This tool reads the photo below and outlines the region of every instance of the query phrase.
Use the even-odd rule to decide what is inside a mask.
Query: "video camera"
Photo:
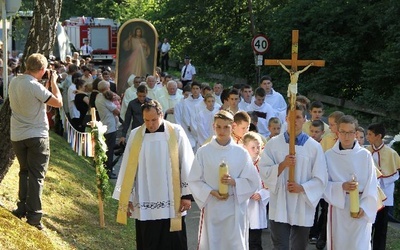
[[[42,80],[46,80],[51,79],[52,73],[53,75],[54,70],[48,69],[46,69],[46,70],[42,77]]]

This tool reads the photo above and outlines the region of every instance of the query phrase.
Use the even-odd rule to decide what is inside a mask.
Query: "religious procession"
[[[111,198],[117,203],[112,212],[118,224],[134,228],[131,249],[204,250],[316,249],[383,250],[387,248],[389,222],[399,223],[395,218],[395,185],[399,178],[400,158],[397,147],[400,143],[400,134],[387,142],[388,127],[382,122],[361,123],[356,115],[343,109],[326,108],[326,100],[303,95],[301,91],[302,77],[312,71],[315,75],[327,65],[323,59],[299,59],[299,30],[292,30],[290,58],[262,58],[262,65],[282,71],[286,79],[284,91],[274,89],[275,77],[271,74],[259,74],[254,82],[238,83],[204,79],[188,52],[183,54],[177,68],[171,65],[170,56],[174,50],[167,37],[160,39],[153,24],[143,19],[134,18],[119,26],[115,64],[98,66],[94,61],[90,39],[82,39],[81,49],[62,60],[39,53],[32,53],[28,56],[14,52],[5,60],[11,69],[1,87],[1,113],[9,109],[9,140],[19,165],[18,176],[18,200],[11,212],[13,216],[42,232],[48,230],[43,202],[44,184],[50,161],[50,129],[66,141],[78,156],[94,160],[99,205],[100,227],[105,228],[104,209],[107,200],[105,186],[111,185]],[[265,35],[255,35],[252,41],[254,53],[264,53],[268,48],[256,45],[269,42]],[[196,214],[195,228],[191,223],[194,210]]]

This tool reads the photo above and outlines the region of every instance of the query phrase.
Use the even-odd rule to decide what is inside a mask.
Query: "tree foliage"
[[[300,77],[299,91],[303,94],[314,92],[341,98],[352,99],[361,104],[376,103],[376,107],[382,108],[388,112],[398,112],[400,105],[395,99],[400,92],[400,87],[395,76],[399,75],[400,23],[396,20],[400,13],[400,2],[395,0],[340,0],[336,1],[322,0],[311,1],[305,0],[268,0],[249,1],[227,0],[123,0],[118,1],[106,0],[102,1],[88,0],[84,1],[70,0],[63,3],[63,19],[79,15],[114,18],[122,22],[132,18],[144,18],[154,24],[161,38],[168,37],[172,46],[172,58],[181,61],[185,54],[190,55],[200,74],[208,71],[217,72],[248,79],[249,84],[256,85],[254,55],[250,44],[253,35],[251,31],[248,2],[252,3],[252,13],[255,23],[255,32],[266,34],[271,41],[270,48],[264,58],[290,58],[291,30],[298,29],[300,34],[299,47],[299,59],[322,59],[326,61],[326,68],[312,68]],[[283,92],[289,80],[287,74],[279,67],[261,67],[261,74],[271,74],[274,78],[274,87]]]

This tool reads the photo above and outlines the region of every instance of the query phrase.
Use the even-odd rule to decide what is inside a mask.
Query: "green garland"
[[[94,166],[96,170],[97,187],[101,192],[101,196],[103,200],[110,195],[110,191],[109,178],[106,170],[104,165],[107,160],[107,154],[106,156],[107,147],[105,143],[104,133],[101,132],[103,125],[97,122],[95,126],[92,128],[91,133],[94,140],[95,147],[94,156]]]

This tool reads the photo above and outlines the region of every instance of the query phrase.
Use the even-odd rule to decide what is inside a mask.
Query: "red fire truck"
[[[75,48],[79,51],[84,44],[84,40],[88,41],[90,46],[93,48],[92,57],[92,62],[108,63],[112,63],[116,56],[118,29],[119,26],[114,20],[105,18],[76,17],[73,17],[64,22],[64,26],[67,33],[71,42]]]

